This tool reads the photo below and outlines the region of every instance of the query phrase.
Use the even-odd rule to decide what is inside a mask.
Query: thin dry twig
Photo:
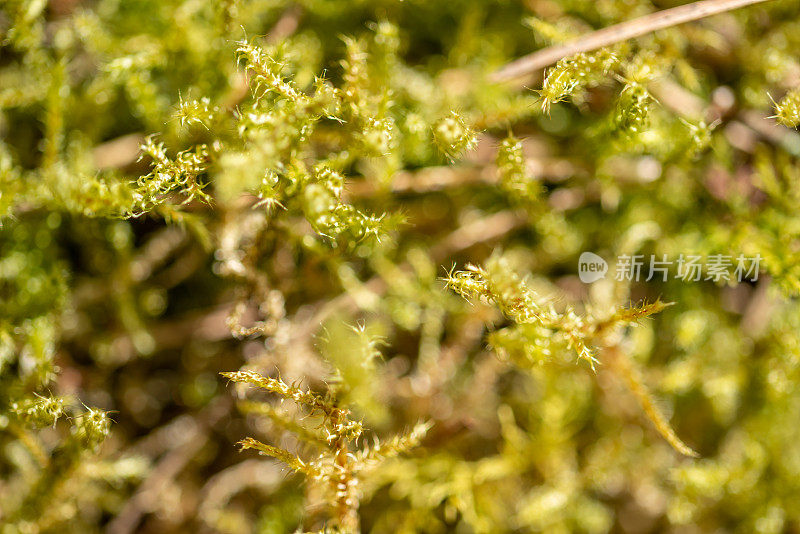
[[[548,47],[513,61],[492,74],[491,79],[496,82],[507,81],[522,77],[556,62],[562,58],[585,52],[591,51],[666,28],[754,4],[764,2],[769,0],[704,0],[664,10],[611,26],[585,35],[565,44]]]

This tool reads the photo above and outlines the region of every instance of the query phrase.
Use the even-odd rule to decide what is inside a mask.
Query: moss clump
[[[1,534],[215,531],[234,534],[301,532],[665,532],[695,530],[776,533],[800,530],[798,444],[800,332],[800,222],[797,60],[800,8],[795,0],[774,0],[559,59],[521,80],[498,83],[498,71],[523,56],[665,8],[653,0],[584,2],[362,0],[354,2],[256,0],[91,2],[6,0],[0,7],[0,472]]]

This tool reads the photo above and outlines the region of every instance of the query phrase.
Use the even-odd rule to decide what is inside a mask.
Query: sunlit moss
[[[529,52],[668,7],[648,0],[566,1],[339,2],[270,0],[90,2],[8,0],[0,8],[0,519],[8,533],[141,531],[302,532],[580,532],[697,530],[778,533],[800,529],[798,403],[800,242],[798,178],[798,2],[776,0],[561,59],[515,82],[494,83],[496,69]],[[674,262],[663,278],[616,279],[612,258],[624,255],[651,258],[720,255],[762,257],[758,280],[679,280]],[[576,264],[583,251],[592,251],[611,263],[604,279],[580,283]]]

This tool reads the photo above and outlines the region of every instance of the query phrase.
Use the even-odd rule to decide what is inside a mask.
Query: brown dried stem
[[[492,80],[498,82],[507,81],[522,77],[547,66],[556,63],[559,59],[584,52],[588,52],[659,30],[742,7],[763,2],[768,0],[703,0],[650,14],[589,33],[565,44],[548,47],[518,59],[502,67],[491,76]]]

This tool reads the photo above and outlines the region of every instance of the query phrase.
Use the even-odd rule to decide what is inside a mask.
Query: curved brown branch
[[[522,77],[556,62],[560,59],[583,52],[588,52],[662,29],[746,6],[763,2],[769,0],[704,0],[664,10],[611,26],[588,34],[565,44],[548,47],[513,61],[492,74],[491,79],[497,82],[507,81]]]

